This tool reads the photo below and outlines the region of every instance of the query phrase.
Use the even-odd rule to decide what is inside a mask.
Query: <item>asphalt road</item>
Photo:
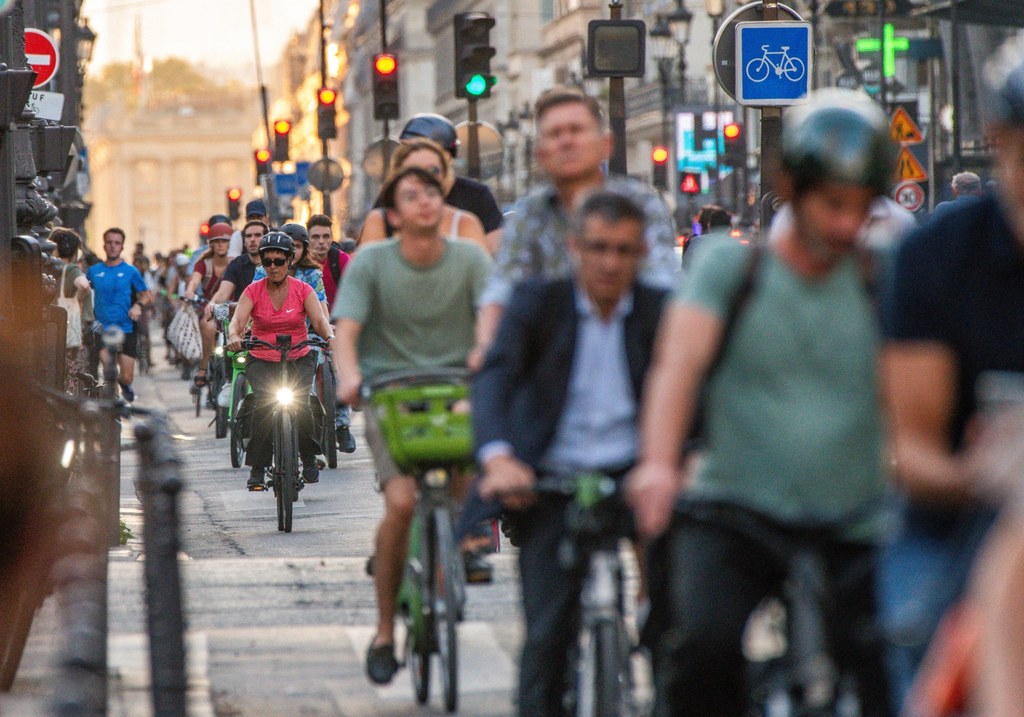
[[[138,405],[167,409],[176,429],[176,444],[184,463],[185,488],[180,500],[182,564],[193,679],[207,679],[216,716],[250,715],[293,717],[378,715],[443,714],[438,686],[429,705],[417,708],[406,669],[399,672],[391,686],[375,687],[365,678],[363,656],[373,633],[376,612],[372,581],[363,571],[383,502],[374,489],[371,458],[362,437],[362,414],[354,413],[354,430],[359,446],[354,455],[339,454],[339,469],[322,471],[320,483],[305,487],[296,506],[293,533],[278,533],[273,493],[249,493],[244,486],[249,471],[230,467],[227,439],[215,440],[209,409],[196,419],[186,383],[160,360],[152,375],[136,379]],[[521,623],[514,556],[507,551],[494,556],[495,582],[469,588],[465,620],[459,627],[461,715],[511,715]],[[140,594],[142,561],[124,560],[111,563],[110,623],[113,660],[144,650],[144,615]],[[135,454],[123,452],[122,510],[136,537],[142,534],[133,485]],[[128,547],[142,550],[135,539]],[[153,351],[161,360],[163,349]]]

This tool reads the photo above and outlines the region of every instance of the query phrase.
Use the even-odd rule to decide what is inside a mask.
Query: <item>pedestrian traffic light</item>
[[[491,96],[491,89],[496,81],[490,70],[490,61],[497,51],[490,45],[489,34],[491,29],[495,24],[495,19],[483,12],[457,13],[454,17],[455,56],[455,93],[457,97],[473,100]]]
[[[373,82],[374,118],[378,120],[394,120],[399,118],[398,68],[397,58],[393,54],[383,53],[375,56],[373,62]]]
[[[668,187],[668,166],[669,152],[667,148],[663,146],[654,146],[651,153],[652,167],[652,183],[654,187],[660,190],[666,190]]]
[[[263,176],[269,173],[269,166],[272,155],[270,150],[266,148],[262,148],[255,151],[254,155],[257,181]]]
[[[324,87],[319,89],[317,96],[317,131],[318,137],[322,140],[333,139],[337,137],[336,118],[336,109],[335,105],[337,97],[337,93],[332,89]]]
[[[228,211],[228,215],[231,221],[235,221],[239,219],[240,215],[240,200],[242,196],[242,190],[237,187],[231,187],[226,190],[227,203]]]
[[[274,132],[274,143],[272,155],[272,160],[276,162],[285,162],[289,160],[289,143],[291,127],[291,121],[280,119],[275,121],[273,126]]]
[[[730,122],[723,126],[724,151],[722,159],[723,164],[736,168],[746,166],[746,145],[743,130],[743,124],[736,122]]]
[[[680,193],[693,195],[701,193],[702,188],[700,174],[693,172],[683,172],[680,178]]]

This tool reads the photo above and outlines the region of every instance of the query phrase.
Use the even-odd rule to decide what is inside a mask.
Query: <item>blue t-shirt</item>
[[[133,333],[133,324],[128,314],[132,304],[133,292],[147,291],[145,282],[138,270],[132,264],[122,261],[118,265],[108,266],[104,263],[98,263],[89,268],[87,276],[94,291],[94,312],[96,318],[105,329],[116,326],[126,333]]]

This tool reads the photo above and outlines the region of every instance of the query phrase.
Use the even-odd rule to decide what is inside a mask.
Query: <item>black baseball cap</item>
[[[246,218],[257,216],[263,217],[268,215],[268,211],[266,205],[262,200],[256,199],[247,203],[245,207],[245,214]]]

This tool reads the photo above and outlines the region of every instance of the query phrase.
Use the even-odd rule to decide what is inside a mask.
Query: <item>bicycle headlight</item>
[[[240,355],[236,357],[236,359],[237,363],[242,364],[246,363],[246,357],[241,355]]]
[[[277,402],[283,406],[288,406],[294,401],[294,394],[291,388],[284,387],[279,389],[278,389],[275,395]]]
[[[448,472],[443,469],[429,469],[424,476],[424,481],[426,485],[432,488],[440,488],[445,486],[448,481]]]
[[[223,346],[216,346],[213,353],[219,357],[224,355],[224,350]]]
[[[61,466],[66,469],[70,467],[75,454],[75,442],[72,438],[65,442],[61,460]]]

